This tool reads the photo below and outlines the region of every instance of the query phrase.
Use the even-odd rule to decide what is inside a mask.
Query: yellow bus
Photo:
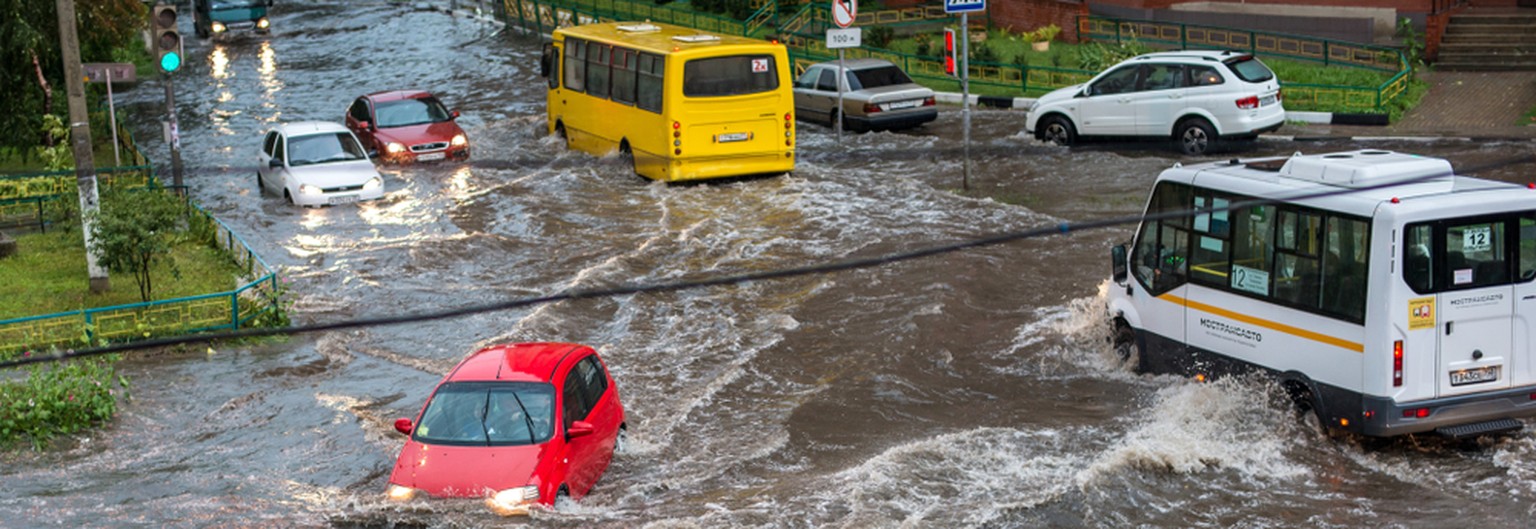
[[[614,22],[567,27],[555,30],[541,60],[541,75],[547,78],[548,133],[563,137],[569,147],[601,156],[617,151],[632,162],[637,175],[668,182],[787,172],[793,170],[795,137],[792,84],[785,46],[758,39],[712,34],[688,28],[656,23]]]

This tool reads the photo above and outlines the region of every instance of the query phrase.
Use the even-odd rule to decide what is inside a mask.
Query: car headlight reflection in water
[[[530,506],[537,503],[541,499],[537,486],[530,485],[500,491],[486,499],[486,504],[492,511],[501,516],[520,515],[526,515]]]

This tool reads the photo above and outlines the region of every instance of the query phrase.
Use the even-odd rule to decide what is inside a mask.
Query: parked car
[[[1039,98],[1029,111],[1025,130],[1041,140],[1069,146],[1084,136],[1172,138],[1183,153],[1194,155],[1204,154],[1224,138],[1252,139],[1261,133],[1276,130],[1285,122],[1279,82],[1273,72],[1254,56],[1236,51],[1184,51],[1149,53],[1123,61],[1082,84],[1056,90]]]
[[[383,181],[364,148],[353,134],[341,125],[327,122],[300,122],[277,126],[266,133],[258,157],[257,176],[259,189],[264,192],[269,189],[279,192],[291,203],[304,206],[332,205],[381,198],[383,194]]]
[[[455,121],[460,115],[457,110],[449,110],[430,92],[415,90],[402,90],[371,93],[357,98],[347,111],[345,123],[380,160],[390,163],[405,163],[448,159],[455,160],[468,160],[470,148],[464,132]]]
[[[494,512],[504,515],[526,514],[533,505],[552,505],[560,495],[579,500],[593,488],[625,441],[625,418],[616,383],[593,348],[570,343],[522,343],[493,346],[477,351],[459,363],[437,386],[414,422],[406,418],[396,420],[395,429],[409,437],[390,476],[387,497],[396,502],[422,501],[426,498],[482,498]]]
[[[844,129],[857,131],[901,129],[915,127],[937,119],[936,101],[932,90],[916,84],[895,64],[881,59],[856,59],[845,61],[842,77],[836,61],[813,64],[794,83],[795,114],[799,120],[831,126],[838,117],[842,117]],[[842,112],[838,111],[838,78],[844,90]]]

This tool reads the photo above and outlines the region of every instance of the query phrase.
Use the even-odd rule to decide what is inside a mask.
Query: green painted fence
[[[196,206],[189,204],[189,230],[232,259],[251,279],[231,291],[165,300],[75,311],[0,321],[0,356],[55,348],[66,349],[142,339],[155,336],[175,335],[222,329],[238,329],[262,315],[276,310],[280,291],[278,275],[236,235],[227,226]]]

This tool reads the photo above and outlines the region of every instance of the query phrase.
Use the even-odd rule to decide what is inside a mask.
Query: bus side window
[[[648,53],[640,53],[638,58],[637,99],[636,103],[639,108],[659,113],[662,109],[664,92],[663,86],[665,59],[661,56]]]
[[[1404,280],[1416,293],[1429,293],[1434,289],[1434,267],[1429,248],[1432,246],[1432,226],[1427,224],[1420,224],[1408,228],[1405,232],[1405,238],[1403,246],[1403,274]]]
[[[547,78],[548,87],[551,89],[556,89],[560,87],[560,75],[552,75],[552,72],[557,72],[560,63],[559,58],[559,50],[553,47],[552,43],[546,43],[540,65],[541,75]]]
[[[633,104],[636,100],[636,79],[637,57],[635,51],[622,48],[613,48],[613,81],[612,92],[613,100],[622,103]]]
[[[1363,320],[1365,306],[1367,262],[1366,257],[1369,247],[1367,222],[1331,215],[1325,221],[1325,250],[1323,258],[1322,309],[1326,312],[1347,317],[1356,320]]]
[[[586,80],[587,84],[587,94],[605,99],[609,97],[610,61],[611,49],[608,45],[595,43],[588,43]]]
[[[585,80],[586,42],[578,39],[567,39],[565,47],[566,51],[564,82],[567,89],[580,92],[585,90]]]

